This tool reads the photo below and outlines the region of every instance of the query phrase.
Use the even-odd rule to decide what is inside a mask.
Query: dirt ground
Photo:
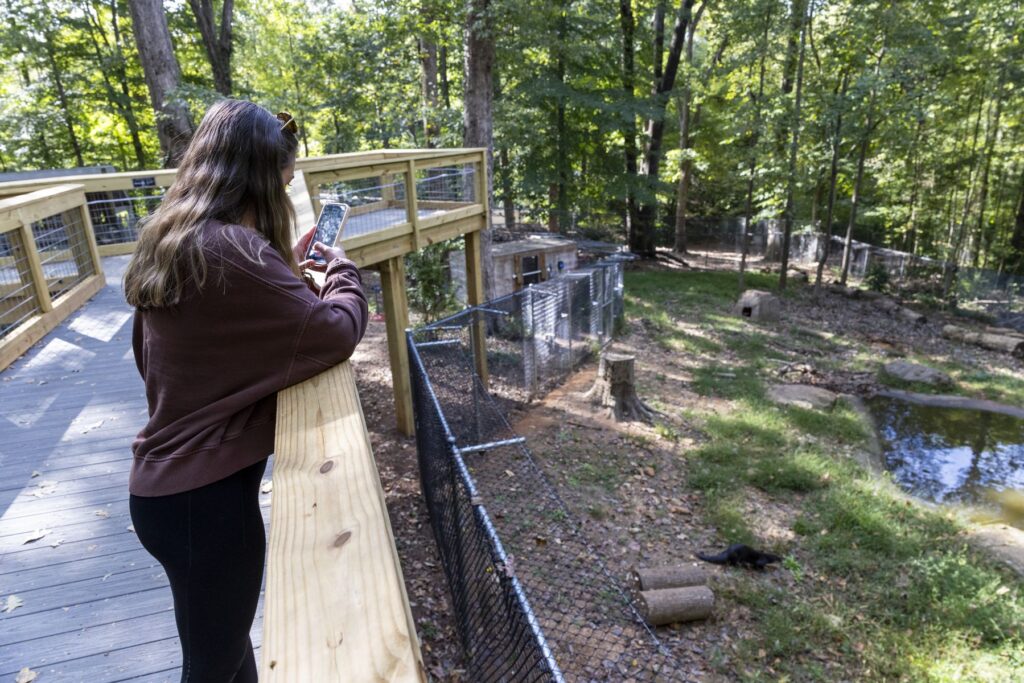
[[[698,395],[690,389],[697,363],[682,352],[667,350],[644,325],[630,324],[628,333],[616,342],[616,348],[637,356],[637,379],[643,398],[657,405],[672,406],[674,417],[657,428],[639,423],[617,424],[586,406],[579,396],[594,381],[595,365],[584,366],[542,400],[517,408],[509,418],[555,486],[612,573],[626,585],[630,568],[691,561],[696,550],[717,551],[721,543],[714,527],[703,515],[701,496],[687,489],[686,455],[702,438],[681,416],[688,411],[727,412],[729,401]],[[914,328],[883,315],[869,302],[828,295],[815,297],[808,287],[786,300],[787,332],[772,335],[768,345],[784,359],[775,371],[776,381],[819,385],[839,392],[869,394],[877,381],[868,361],[922,355],[987,372],[1024,376],[1024,363],[1017,359],[941,339],[942,315]],[[383,322],[373,322],[353,360],[423,652],[425,667],[437,681],[466,681],[444,576],[420,491],[414,441],[397,433]],[[657,633],[692,677],[701,680],[734,680],[746,667],[734,659],[739,643],[756,628],[746,607],[727,598],[733,590],[742,590],[734,572],[708,565],[717,592],[724,596],[713,617],[703,622],[657,629]],[[757,522],[756,535],[778,547],[793,542],[793,521],[800,511],[799,496],[784,504],[752,492],[746,504]],[[775,569],[764,572],[758,579],[779,589],[800,590],[790,571]],[[708,257],[693,264],[700,268],[733,267],[733,263]],[[830,652],[820,652],[823,666],[829,664]],[[769,675],[771,661],[757,663]],[[645,267],[680,267],[663,264]]]

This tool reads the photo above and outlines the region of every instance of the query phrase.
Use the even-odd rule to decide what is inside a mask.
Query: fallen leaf
[[[24,540],[22,544],[26,544],[34,542],[39,540],[47,535],[52,531],[49,529],[38,529],[32,532],[31,532],[29,536]]]
[[[29,669],[28,667],[23,667],[18,673],[15,679],[15,683],[31,683],[37,679],[38,673]]]
[[[89,425],[83,428],[81,431],[82,434],[86,434],[101,427],[104,423],[105,419],[101,419],[97,422]]]
[[[110,515],[109,511],[101,509],[94,511],[94,514],[98,517],[104,518],[108,518]]]
[[[33,471],[31,475],[31,478],[36,478],[42,475],[41,474],[39,471]]]
[[[22,600],[16,595],[8,595],[4,606],[2,611],[5,613],[9,613],[20,607],[24,604]]]
[[[64,543],[64,539],[60,539],[55,541],[50,544],[50,547],[54,548],[58,547]]]
[[[260,489],[261,493],[267,494],[272,492],[273,486],[273,481],[270,479],[268,479],[263,481]]]
[[[135,533],[135,528],[133,524],[129,524],[127,528],[127,531],[134,533]]]

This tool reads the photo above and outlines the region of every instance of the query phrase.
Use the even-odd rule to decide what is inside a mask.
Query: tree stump
[[[714,593],[705,585],[647,591],[641,593],[638,607],[641,614],[648,623],[655,626],[704,619],[710,616],[714,603]]]
[[[601,354],[596,382],[583,397],[595,405],[607,409],[609,415],[619,422],[624,421],[637,420],[649,423],[660,413],[644,403],[636,393],[635,382],[635,357],[618,353],[606,352]]]

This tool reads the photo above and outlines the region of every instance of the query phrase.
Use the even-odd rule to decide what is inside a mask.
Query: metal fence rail
[[[636,612],[626,594],[605,567],[521,437],[515,433],[506,419],[508,404],[536,394],[566,376],[580,362],[609,341],[622,311],[622,261],[610,260],[471,309],[408,333],[419,463],[424,494],[451,593],[457,623],[472,681],[682,681],[677,666]],[[485,388],[475,371],[471,329],[485,329],[490,383]]]

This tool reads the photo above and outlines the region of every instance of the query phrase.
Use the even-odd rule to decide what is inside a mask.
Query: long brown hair
[[[213,105],[207,112],[195,133],[178,168],[177,177],[157,210],[141,224],[137,246],[124,278],[125,295],[129,304],[142,309],[172,306],[181,301],[185,285],[190,282],[201,288],[206,279],[207,266],[202,247],[202,228],[211,218],[230,224],[246,224],[268,240],[272,246],[299,275],[290,246],[290,228],[294,220],[294,210],[282,180],[281,171],[294,161],[298,143],[295,133],[283,129],[281,121],[266,110],[250,102],[225,99]],[[232,241],[246,259],[261,264],[258,249]]]

